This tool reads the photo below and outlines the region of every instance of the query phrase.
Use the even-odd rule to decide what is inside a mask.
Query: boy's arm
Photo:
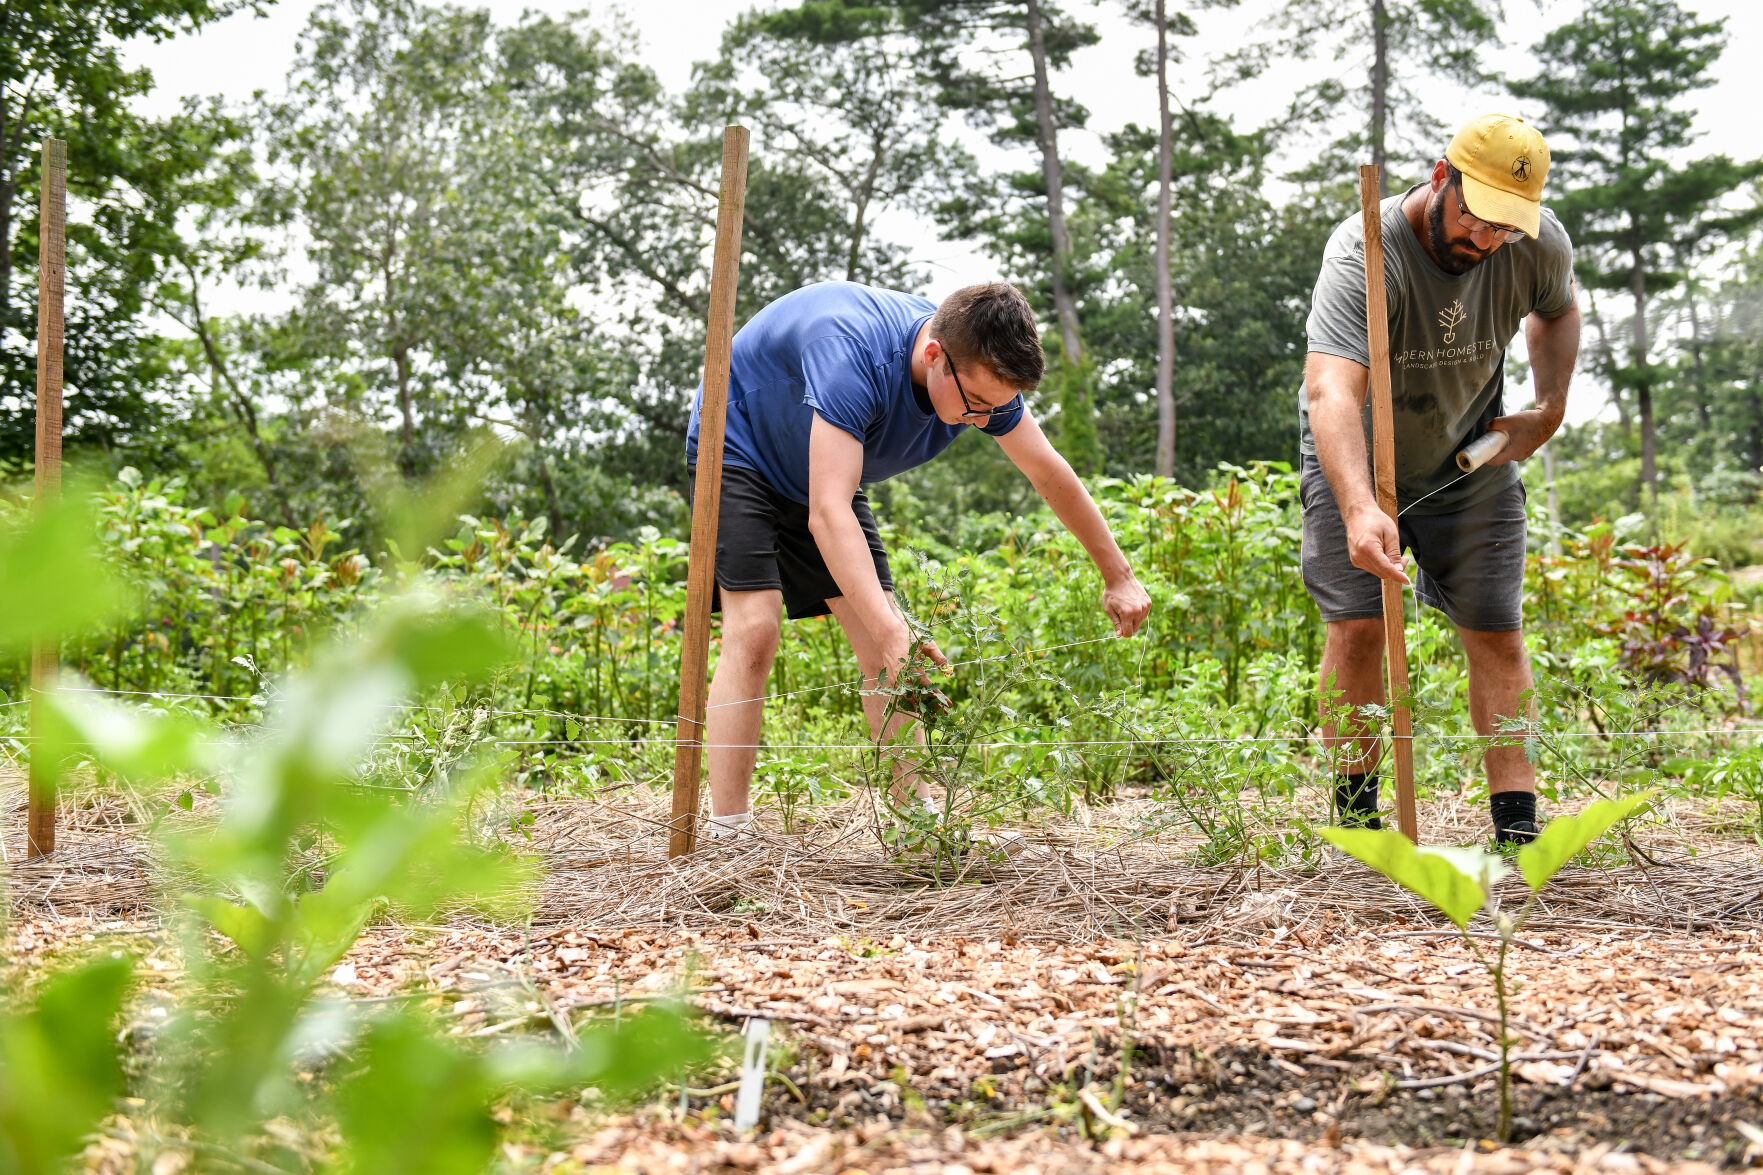
[[[1101,573],[1105,584],[1103,607],[1119,636],[1132,636],[1147,617],[1151,604],[1148,594],[1134,575],[1100,511],[1067,461],[1055,450],[1031,415],[1026,413],[1012,431],[994,438],[1007,456],[1020,469],[1063,524],[1079,540]]]
[[[880,583],[866,536],[850,504],[860,485],[864,454],[862,443],[849,433],[825,420],[816,412],[811,428],[809,451],[809,527],[824,560],[840,590],[881,651],[886,666],[902,666],[912,652],[912,636],[909,626],[891,605]],[[940,666],[948,663],[934,643],[926,641],[922,651]]]

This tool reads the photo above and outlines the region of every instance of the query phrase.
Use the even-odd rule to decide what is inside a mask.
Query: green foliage
[[[149,342],[158,285],[181,265],[187,221],[225,194],[215,191],[216,177],[237,172],[243,127],[229,114],[195,103],[177,115],[158,121],[137,114],[135,99],[152,88],[148,71],[127,68],[123,45],[133,37],[162,39],[193,30],[246,6],[242,0],[118,0],[96,5],[40,0],[9,0],[0,10],[0,221],[0,471],[30,466],[34,440],[34,352],[42,140],[52,136],[66,139],[68,204],[64,373],[68,390],[64,431],[74,453],[144,441],[165,415],[166,368]]]
[[[1500,857],[1476,848],[1417,846],[1397,831],[1339,827],[1322,829],[1323,838],[1398,884],[1428,901],[1460,928],[1464,928],[1485,903],[1493,886],[1506,871]]]
[[[1525,880],[1533,892],[1540,892],[1549,880],[1576,855],[1618,823],[1637,814],[1651,802],[1652,794],[1647,792],[1615,800],[1596,801],[1574,816],[1554,818],[1540,834],[1517,852],[1517,862]]]
[[[1348,172],[1354,163],[1439,158],[1451,130],[1436,119],[1435,108],[1416,88],[1421,79],[1447,78],[1469,87],[1487,80],[1481,50],[1495,39],[1503,12],[1498,0],[1286,0],[1260,25],[1267,33],[1214,60],[1213,75],[1227,84],[1244,82],[1280,68],[1280,60],[1330,58],[1336,63],[1357,62],[1359,68],[1337,73],[1295,92],[1285,117],[1274,124],[1284,132],[1311,127],[1338,132],[1308,171],[1311,178],[1327,179]],[[1386,175],[1385,191],[1396,190],[1396,183]]]
[[[1321,837],[1350,856],[1355,857],[1411,893],[1422,895],[1462,930],[1488,900],[1494,884],[1506,875],[1506,863],[1484,849],[1421,846],[1389,828],[1376,831],[1363,827],[1325,827]]]
[[[713,1051],[673,1008],[655,1007],[616,1023],[568,1029],[564,1044],[515,1039],[482,1050],[446,1035],[420,1013],[352,1003],[324,993],[324,983],[372,919],[388,914],[425,920],[464,910],[505,917],[522,912],[535,889],[536,868],[498,845],[478,843],[470,815],[472,801],[500,772],[494,761],[466,761],[434,776],[420,794],[398,786],[377,768],[373,749],[386,728],[414,699],[486,682],[518,651],[490,609],[418,588],[387,596],[338,639],[320,643],[309,666],[282,679],[258,736],[240,745],[184,714],[152,714],[71,688],[37,698],[40,755],[55,763],[79,754],[138,788],[200,780],[219,795],[218,815],[196,813],[187,798],[158,822],[158,859],[183,913],[175,919],[183,965],[162,1005],[163,1018],[132,1070],[128,1090],[203,1146],[249,1166],[293,1169],[283,1133],[264,1130],[271,1118],[321,1134],[333,1117],[339,1128],[338,1170],[482,1170],[499,1135],[490,1108],[511,1093],[546,1096],[592,1086],[613,1097],[707,1059]],[[133,965],[121,956],[45,976],[33,1006],[0,1012],[0,1153],[8,1170],[53,1171],[124,1092],[114,1025]],[[98,561],[65,534],[37,544],[68,559],[29,565],[35,576],[92,577]],[[91,519],[69,509],[39,523],[89,536]],[[41,588],[22,576],[20,599]]]
[[[1662,379],[1653,354],[1658,310],[1650,302],[1685,281],[1687,264],[1755,226],[1763,216],[1763,204],[1736,211],[1727,205],[1728,194],[1763,175],[1763,161],[1737,162],[1720,154],[1677,164],[1694,139],[1692,114],[1680,104],[1686,95],[1712,84],[1711,69],[1725,48],[1724,21],[1703,21],[1671,0],[1592,0],[1578,17],[1551,31],[1532,51],[1539,65],[1535,76],[1508,82],[1514,95],[1543,103],[1556,165],[1549,183],[1561,193],[1550,201],[1574,240],[1576,274],[1585,287],[1625,293],[1633,302],[1632,332],[1625,362],[1617,358],[1599,323],[1599,363],[1617,396],[1633,406],[1640,432],[1640,483],[1650,493],[1657,491],[1655,400]]]
[[[0,654],[27,651],[33,642],[75,630],[102,620],[115,611],[119,603],[113,578],[96,568],[97,545],[88,497],[76,491],[68,494],[29,518],[0,519],[0,615]]]
[[[1617,799],[1596,801],[1574,816],[1555,816],[1541,834],[1517,850],[1516,859],[1531,895],[1516,915],[1498,911],[1493,919],[1500,943],[1498,956],[1490,962],[1468,931],[1468,923],[1487,902],[1507,868],[1501,856],[1476,847],[1417,847],[1394,830],[1330,828],[1321,833],[1326,839],[1386,877],[1428,901],[1462,930],[1465,944],[1486,969],[1494,983],[1500,1009],[1499,1139],[1508,1141],[1511,1128],[1509,1005],[1505,967],[1507,954],[1546,884],[1575,856],[1617,824],[1638,814],[1652,801],[1652,791]]]
[[[399,539],[375,557],[343,540],[356,524],[318,520],[298,531],[252,518],[241,499],[203,510],[182,485],[129,474],[98,496],[100,549],[137,612],[66,641],[63,660],[102,688],[218,696],[163,699],[154,708],[255,722],[282,692],[281,675],[311,667],[330,643],[360,632],[397,581],[479,605],[513,658],[475,685],[423,667],[422,708],[388,710],[359,748],[389,785],[425,792],[463,771],[482,746],[506,743],[512,781],[536,791],[593,792],[665,779],[684,607],[684,541],[653,531],[582,554],[573,538],[556,544],[546,518],[462,516],[444,537],[419,522],[422,503],[452,511],[467,499],[443,482],[398,494],[373,510]],[[943,687],[959,714],[973,717],[982,752],[965,763],[1003,800],[998,812],[1103,800],[1123,787],[1146,788],[1158,805],[1144,829],[1187,827],[1203,836],[1208,861],[1315,855],[1316,840],[1271,800],[1308,794],[1306,738],[1317,718],[1313,673],[1322,631],[1299,575],[1296,475],[1284,465],[1224,468],[1204,492],[1159,479],[1096,483],[1097,500],[1155,602],[1145,638],[1107,641],[1092,568],[1080,545],[1043,511],[965,518],[945,537],[912,486],[894,486],[889,539],[902,601],[963,667]],[[1539,542],[1527,571],[1529,640],[1539,672],[1538,716],[1512,725],[1544,770],[1545,794],[1608,793],[1609,781],[1654,775],[1670,754],[1650,732],[1676,725],[1696,727],[1737,700],[1732,691],[1625,675],[1621,640],[1588,634],[1588,624],[1619,624],[1636,605],[1622,561],[1643,558],[1606,526],[1562,533],[1559,558]],[[821,800],[848,794],[864,777],[856,665],[836,624],[825,620],[788,624],[774,665],[757,788],[797,824]],[[1466,682],[1454,631],[1426,608],[1408,620],[1420,786],[1455,790],[1476,773],[1483,740],[1467,738]],[[1685,560],[1669,614],[1693,624],[1708,609],[1723,632],[1749,623],[1715,567]],[[140,734],[136,761],[116,760],[126,779],[149,778],[157,750]],[[1072,644],[1005,676],[992,672],[1031,649]],[[0,667],[0,687],[23,688],[23,647]],[[0,739],[22,732],[23,708],[0,709]],[[90,758],[92,740],[77,730],[66,735],[72,755]]]
[[[1697,606],[1692,593],[1696,580],[1707,574],[1725,580],[1714,561],[1697,558],[1676,545],[1626,549],[1611,565],[1621,585],[1628,587],[1633,604],[1616,623],[1600,626],[1600,630],[1619,640],[1620,665],[1646,684],[1675,683],[1701,691],[1712,686],[1715,672],[1724,673],[1733,690],[1728,708],[1741,711],[1747,708],[1744,680],[1734,650],[1744,631],[1721,624],[1713,600]]]
[[[25,1175],[52,1175],[65,1169],[64,1161],[79,1151],[85,1136],[110,1112],[124,1085],[115,1028],[131,979],[133,961],[119,954],[64,968],[45,979],[31,1001],[23,1007],[0,1007],[0,1171]]]

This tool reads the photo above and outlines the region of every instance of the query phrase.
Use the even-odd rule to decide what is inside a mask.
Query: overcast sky
[[[128,46],[131,62],[151,68],[158,86],[139,104],[146,113],[169,113],[184,96],[216,94],[242,101],[258,89],[279,93],[299,34],[316,5],[315,0],[278,0],[263,18],[241,12],[192,35]],[[1102,136],[1133,122],[1154,126],[1157,106],[1154,82],[1133,72],[1134,57],[1150,42],[1150,30],[1126,20],[1119,0],[1067,0],[1078,15],[1095,23],[1103,35],[1099,44],[1079,51],[1054,85],[1089,107],[1089,126],[1061,134],[1061,153],[1075,161],[1099,165],[1106,161]],[[586,0],[490,0],[474,5],[489,9],[497,23],[513,23],[528,9],[561,15],[585,8],[598,14],[620,9],[641,36],[641,55],[671,90],[687,85],[693,63],[714,57],[724,24],[751,4],[734,0],[659,0],[618,6]],[[1686,5],[1704,17],[1726,17],[1729,44],[1715,68],[1717,84],[1693,97],[1702,136],[1698,153],[1721,152],[1740,158],[1763,157],[1763,121],[1757,114],[1756,58],[1763,47],[1763,4],[1756,0],[1692,0]],[[1200,35],[1179,41],[1187,57],[1173,79],[1177,96],[1191,101],[1203,93],[1205,59],[1253,37],[1256,24],[1277,7],[1276,0],[1244,0],[1238,8],[1201,11],[1195,15]],[[1365,74],[1364,60],[1283,65],[1276,74],[1230,90],[1213,104],[1247,129],[1281,114],[1296,87],[1333,73],[1355,82]],[[1581,0],[1506,0],[1509,16],[1487,62],[1513,77],[1532,74],[1528,50],[1547,30],[1576,14]],[[932,275],[928,293],[933,299],[963,284],[996,277],[995,264],[963,244],[940,241],[931,227],[894,223],[881,226],[894,240],[916,239],[915,257]],[[1487,109],[1526,113],[1501,91],[1472,92],[1440,83],[1424,90],[1435,116],[1450,126]],[[1573,406],[1575,418],[1597,407],[1596,397],[1579,396]],[[243,306],[257,297],[235,293],[221,300]],[[764,142],[753,142],[755,155],[765,151]],[[1033,166],[1025,155],[1018,166]]]

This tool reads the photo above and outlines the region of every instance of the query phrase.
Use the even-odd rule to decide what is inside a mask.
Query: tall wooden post
[[[36,421],[34,507],[41,512],[60,494],[61,482],[63,346],[65,275],[66,142],[52,138],[44,140],[42,151],[37,357],[37,417]],[[52,686],[58,672],[58,639],[48,634],[34,642],[31,668],[33,749],[30,762],[27,819],[27,858],[43,857],[55,848],[57,794],[55,765],[46,760],[37,697]]]
[[[742,126],[725,127],[718,223],[714,249],[700,415],[677,730],[672,795],[669,853],[673,858],[690,853],[695,846],[705,728],[708,651],[730,364],[746,182],[749,134]]]
[[[1369,388],[1373,411],[1373,441],[1375,482],[1379,505],[1394,523],[1399,515],[1396,493],[1392,403],[1380,190],[1380,168],[1374,164],[1360,167],[1360,185],[1365,246],[1366,306],[1370,357]],[[1392,750],[1395,765],[1398,827],[1412,841],[1419,841],[1413,777],[1412,721],[1408,705],[1409,685],[1405,643],[1403,584],[1386,578],[1381,581],[1389,695],[1392,711]]]

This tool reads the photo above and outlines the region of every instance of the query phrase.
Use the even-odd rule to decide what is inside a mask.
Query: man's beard
[[[1454,275],[1464,274],[1491,256],[1491,251],[1484,252],[1465,242],[1452,242],[1447,239],[1444,218],[1445,192],[1435,193],[1429,204],[1427,220],[1430,250],[1441,268]]]

